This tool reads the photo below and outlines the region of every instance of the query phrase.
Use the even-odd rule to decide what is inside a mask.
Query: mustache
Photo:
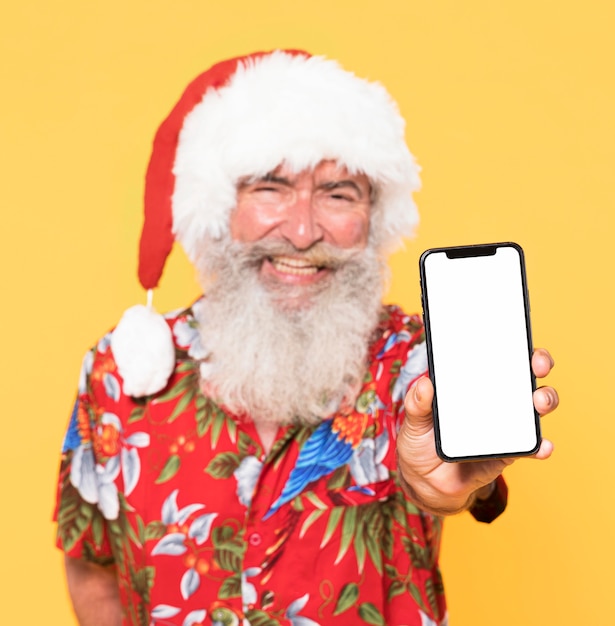
[[[317,242],[307,249],[298,249],[288,241],[269,241],[235,244],[238,249],[233,251],[246,267],[259,267],[266,260],[270,260],[275,257],[287,256],[303,260],[310,264],[320,268],[333,269],[338,269],[365,252],[365,248],[341,248],[325,242]]]

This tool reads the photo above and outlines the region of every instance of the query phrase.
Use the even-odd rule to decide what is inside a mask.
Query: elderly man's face
[[[301,255],[321,242],[343,249],[364,248],[368,242],[370,211],[370,183],[364,174],[350,174],[347,169],[332,161],[323,161],[312,170],[293,173],[288,167],[281,165],[265,177],[240,183],[238,187],[236,207],[231,216],[230,227],[231,237],[236,241],[247,243],[278,240],[292,244],[295,253],[272,256],[264,259],[260,271],[263,279],[289,285],[311,285],[324,279],[333,270],[315,264]]]
[[[384,263],[376,244],[370,240],[370,185],[366,176],[350,174],[347,169],[329,161],[321,163],[312,170],[295,173],[283,165],[259,180],[244,180],[237,188],[237,206],[231,215],[230,236],[211,241],[203,249],[200,266],[206,296],[201,302],[199,315],[208,322],[201,325],[201,339],[209,354],[204,375],[205,390],[237,414],[246,413],[258,422],[313,424],[331,415],[343,402],[353,402],[364,376],[367,350],[381,311]]]

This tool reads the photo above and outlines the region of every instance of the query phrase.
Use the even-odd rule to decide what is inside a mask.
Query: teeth
[[[289,274],[300,275],[310,275],[318,272],[318,267],[313,265],[306,261],[301,259],[290,257],[273,257],[271,261],[276,270]]]

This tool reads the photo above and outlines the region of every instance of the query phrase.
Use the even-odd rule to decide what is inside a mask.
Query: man
[[[147,175],[139,276],[146,290],[156,287],[174,238],[180,241],[198,270],[206,295],[187,310],[160,319],[149,307],[135,307],[84,359],[78,397],[65,441],[58,496],[58,544],[65,552],[69,590],[80,625],[165,624],[421,625],[446,623],[446,610],[438,564],[441,517],[468,509],[481,521],[491,521],[505,506],[506,488],[500,474],[511,459],[462,464],[443,464],[435,454],[431,409],[433,389],[427,376],[421,319],[381,305],[385,253],[412,231],[418,217],[410,194],[418,187],[418,169],[404,142],[402,118],[383,87],[357,78],[332,62],[295,51],[278,51],[220,63],[194,80],[157,133]],[[557,392],[546,386],[535,393],[536,410],[545,415],[557,406]],[[532,359],[536,376],[545,376],[553,366],[548,352],[539,350]],[[553,446],[544,440],[536,458],[548,458]]]

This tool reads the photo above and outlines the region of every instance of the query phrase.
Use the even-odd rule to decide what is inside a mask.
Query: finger
[[[534,406],[540,415],[545,415],[556,409],[559,404],[559,396],[557,392],[553,387],[546,386],[537,389],[533,394]]]
[[[550,457],[554,450],[554,446],[552,442],[547,439],[542,439],[540,447],[538,451],[532,458],[540,460],[544,460]]]
[[[409,416],[422,417],[431,416],[432,412],[432,405],[434,394],[434,389],[431,380],[426,376],[422,376],[414,382],[406,394],[405,403],[405,409]]]
[[[406,396],[405,401],[406,419],[403,424],[408,433],[412,432],[413,436],[418,437],[427,436],[433,431],[433,424],[432,403],[434,395],[434,389],[431,381],[427,376],[423,376],[416,381],[410,388]]]
[[[554,361],[550,353],[546,349],[540,348],[536,348],[532,356],[532,368],[535,375],[540,378],[547,376],[552,368],[554,367]]]

